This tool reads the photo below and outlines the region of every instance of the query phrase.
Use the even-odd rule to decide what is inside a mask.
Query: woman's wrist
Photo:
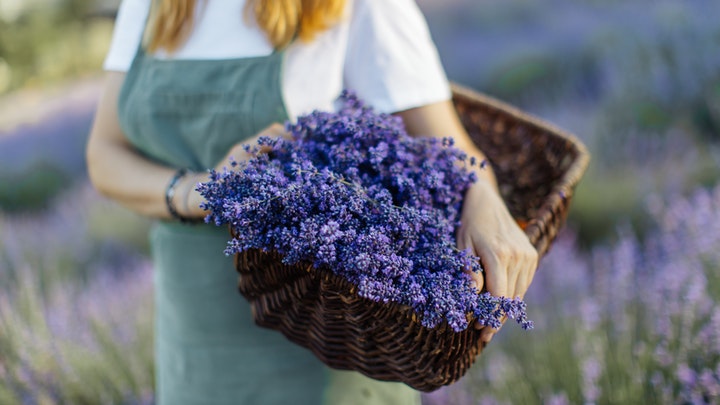
[[[480,183],[488,185],[495,190],[499,192],[497,181],[492,167],[485,157],[477,162],[471,169],[476,175],[477,179],[476,183]]]
[[[477,178],[477,183],[484,183],[488,184],[497,191],[498,187],[497,181],[491,164],[484,153],[468,138],[461,138],[455,141],[455,147],[463,151],[467,154],[467,159],[465,162],[470,164],[466,166],[469,170],[475,173]]]
[[[176,171],[168,182],[165,191],[165,200],[167,212],[171,218],[183,222],[184,218],[179,212],[177,203],[179,194],[180,184],[187,173],[186,169],[183,168]]]
[[[203,197],[195,190],[197,183],[205,179],[203,174],[190,172],[185,169],[179,169],[173,176],[169,182],[166,191],[166,203],[168,212],[171,218],[185,223],[198,222],[204,217],[204,211],[199,207]]]
[[[200,193],[196,190],[199,183],[208,181],[207,173],[192,173],[186,180],[186,187],[185,198],[183,204],[185,215],[196,220],[203,220],[207,213],[200,206],[204,199]]]

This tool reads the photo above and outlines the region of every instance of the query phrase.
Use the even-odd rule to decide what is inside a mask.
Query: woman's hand
[[[208,213],[199,206],[205,200],[196,189],[197,184],[208,181],[208,176],[204,173],[194,173],[183,178],[177,187],[178,195],[184,196],[184,204],[175,206],[180,210],[180,214],[189,218],[202,218]],[[221,172],[226,168],[230,168],[231,159],[237,162],[246,161],[253,156],[244,149],[246,145],[255,146],[261,137],[268,137],[272,138],[281,137],[288,139],[292,139],[291,135],[287,132],[282,124],[278,123],[273,123],[259,132],[253,137],[233,145],[224,158],[216,165],[215,170]],[[261,152],[269,152],[269,147],[262,147]]]
[[[291,141],[292,137],[285,129],[284,125],[276,122],[270,125],[251,138],[238,143],[233,146],[222,160],[216,165],[215,170],[217,171],[221,171],[225,168],[229,168],[231,159],[239,162],[247,160],[251,158],[253,155],[245,151],[245,145],[255,146],[260,138],[265,137],[273,138],[282,137]],[[270,147],[263,146],[260,152],[269,152]]]
[[[473,184],[466,194],[461,215],[461,226],[457,235],[457,244],[459,249],[467,249],[480,258],[484,269],[484,274],[470,273],[479,292],[485,288],[492,296],[502,296],[510,298],[523,297],[531,283],[538,263],[538,254],[523,231],[515,221],[494,186],[481,178],[477,183]],[[485,326],[480,338],[487,344],[498,330]],[[476,328],[483,328],[483,325],[476,324]]]

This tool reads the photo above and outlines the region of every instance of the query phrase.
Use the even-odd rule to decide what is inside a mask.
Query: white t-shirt
[[[286,107],[291,119],[317,109],[332,110],[336,99],[343,89],[353,89],[359,97],[382,112],[394,112],[449,99],[451,95],[448,82],[424,18],[413,0],[349,0],[347,16],[337,25],[319,35],[310,43],[296,41],[286,49],[281,86]],[[161,51],[154,56],[161,58],[190,59],[221,59],[251,57],[269,55],[274,50],[259,28],[247,22],[243,15],[245,0],[210,0],[198,3],[194,30],[180,49],[171,56]],[[106,70],[127,72],[136,53],[143,31],[151,0],[123,0],[119,9],[110,49],[103,66]]]

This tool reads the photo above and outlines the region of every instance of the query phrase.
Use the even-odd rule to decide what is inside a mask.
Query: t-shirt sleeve
[[[123,0],[119,8],[109,51],[103,64],[104,70],[125,72],[129,69],[140,43],[150,6],[150,0]]]
[[[350,24],[344,71],[344,84],[346,88],[355,91],[359,97],[374,107],[377,111],[391,113],[450,99],[451,95],[448,81],[424,17],[414,0],[354,0]]]

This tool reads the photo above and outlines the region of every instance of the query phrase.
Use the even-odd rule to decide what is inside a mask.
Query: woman
[[[330,109],[343,88],[354,89],[360,97],[380,111],[396,113],[403,118],[410,134],[453,136],[459,147],[482,160],[482,156],[464,131],[451,105],[449,87],[422,15],[412,0],[208,0],[197,4],[190,0],[141,0],[124,0],[119,11],[112,45],[105,63],[107,79],[87,148],[89,175],[97,189],[130,209],[157,220],[151,232],[152,255],[155,267],[157,401],[161,404],[419,404],[419,394],[402,384],[373,381],[356,373],[328,370],[307,351],[289,343],[281,334],[255,327],[247,304],[236,291],[236,277],[231,260],[221,254],[228,237],[226,230],[194,222],[204,216],[195,184],[207,179],[207,169],[223,167],[231,155],[237,160],[245,158],[241,145],[263,135],[284,135],[280,123],[316,109]],[[469,248],[483,259],[487,279],[475,274],[476,285],[500,296],[524,296],[537,265],[537,253],[514,222],[498,194],[491,170],[479,170],[480,180],[467,192],[458,239],[459,248]],[[497,330],[485,329],[481,338],[488,342]]]

